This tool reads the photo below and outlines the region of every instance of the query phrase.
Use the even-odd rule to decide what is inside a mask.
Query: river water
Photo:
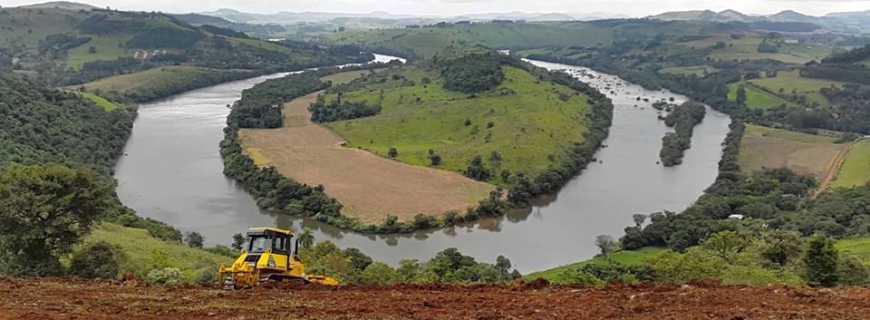
[[[406,235],[372,236],[343,231],[312,221],[261,212],[251,197],[222,174],[223,165],[218,150],[228,112],[227,105],[240,98],[240,91],[279,74],[223,84],[182,94],[166,100],[141,106],[132,135],[116,170],[121,201],[142,215],[164,221],[185,231],[201,232],[210,244],[229,244],[232,235],[253,226],[276,226],[313,229],[318,240],[330,240],[342,247],[356,247],[377,260],[393,264],[404,258],[425,260],[446,248],[453,247],[482,261],[493,262],[498,255],[505,255],[524,274],[589,258],[597,252],[594,242],[595,236],[603,234],[620,236],[624,227],[633,223],[632,214],[665,210],[680,211],[696,200],[715,179],[723,141],[731,120],[725,115],[709,109],[703,122],[695,128],[691,149],[687,151],[682,165],[667,169],[657,163],[662,138],[669,129],[657,117],[657,111],[649,106],[656,100],[674,98],[674,103],[685,101],[685,97],[665,91],[649,91],[615,77],[579,67],[531,61],[541,67],[566,71],[606,93],[614,102],[614,119],[606,145],[597,155],[599,162],[592,163],[581,175],[570,182],[555,196],[528,210],[513,212],[502,218],[483,220],[472,224]],[[388,61],[391,57],[378,55],[379,61]]]

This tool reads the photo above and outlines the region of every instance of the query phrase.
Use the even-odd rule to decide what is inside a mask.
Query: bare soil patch
[[[312,287],[298,288],[263,288],[251,290],[231,291],[199,287],[177,288],[144,287],[104,282],[89,282],[67,279],[0,279],[0,319],[123,319],[127,320],[148,319],[655,319],[865,319],[870,312],[870,289],[857,288],[837,289],[723,287],[714,285],[614,287],[604,289],[582,289],[542,286],[398,286],[379,288],[342,287],[337,289]]]
[[[412,166],[380,157],[365,151],[342,147],[344,141],[330,130],[310,122],[309,105],[317,99],[318,92],[294,100],[284,106],[285,128],[262,130],[240,130],[241,143],[259,166],[274,166],[281,174],[297,181],[311,185],[323,185],[327,193],[346,206],[343,213],[368,224],[381,224],[388,215],[395,215],[402,221],[412,221],[416,214],[440,215],[450,211],[457,211],[462,213],[470,207],[474,207],[494,189],[492,185],[472,180],[456,173],[424,167]]]

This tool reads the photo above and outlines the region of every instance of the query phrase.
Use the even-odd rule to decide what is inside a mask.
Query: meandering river
[[[481,261],[493,262],[498,255],[505,255],[523,273],[537,271],[591,257],[597,252],[593,239],[600,234],[620,236],[624,227],[633,223],[632,214],[665,210],[680,211],[696,200],[715,179],[723,141],[731,119],[711,109],[702,123],[696,127],[692,142],[681,166],[666,168],[657,163],[662,136],[670,130],[657,117],[657,112],[650,106],[653,101],[673,98],[676,104],[687,98],[664,91],[650,91],[611,76],[580,67],[533,61],[529,61],[541,67],[566,71],[606,93],[614,102],[614,119],[606,145],[597,155],[598,160],[553,197],[529,210],[514,212],[498,219],[487,219],[468,225],[406,235],[388,236],[372,236],[343,231],[312,221],[260,212],[251,196],[222,174],[223,165],[218,150],[229,109],[225,106],[240,98],[241,91],[267,79],[283,76],[278,74],[223,84],[189,92],[158,102],[142,105],[124,155],[117,167],[118,193],[122,201],[141,215],[164,221],[185,231],[201,232],[210,244],[229,244],[232,235],[253,226],[276,226],[313,229],[318,240],[328,239],[343,247],[356,247],[376,259],[393,264],[404,258],[426,260],[444,248],[455,247]],[[395,57],[376,55],[376,61],[389,61]]]

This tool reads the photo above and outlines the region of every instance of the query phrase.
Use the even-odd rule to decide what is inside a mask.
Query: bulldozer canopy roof
[[[258,227],[256,228],[250,228],[248,234],[257,234],[274,233],[292,236],[293,234],[290,230],[268,227]]]

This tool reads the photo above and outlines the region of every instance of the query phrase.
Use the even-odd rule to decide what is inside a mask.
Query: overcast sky
[[[376,11],[384,11],[397,14],[438,15],[443,16],[479,13],[517,11],[534,12],[557,12],[575,14],[602,12],[639,17],[666,11],[708,9],[715,10],[734,9],[745,13],[766,14],[789,9],[812,15],[822,15],[830,12],[870,10],[870,0],[678,0],[282,0],[211,0],[205,1],[189,0],[95,0],[85,2],[98,6],[124,10],[159,11],[176,13],[209,11],[221,8],[230,8],[244,11],[266,13],[280,11],[322,11],[352,13],[366,13]],[[14,6],[48,1],[18,0],[0,0],[1,6]]]

